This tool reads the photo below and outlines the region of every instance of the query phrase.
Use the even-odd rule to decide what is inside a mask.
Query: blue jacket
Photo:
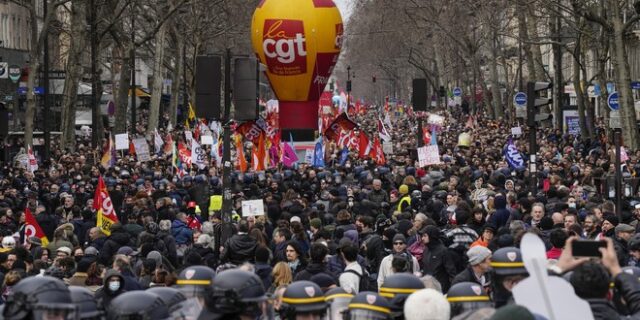
[[[173,221],[171,229],[172,236],[175,238],[176,245],[185,245],[191,243],[193,234],[191,229],[183,222],[177,219]]]

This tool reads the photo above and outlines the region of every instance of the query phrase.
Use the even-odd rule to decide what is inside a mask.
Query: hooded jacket
[[[103,280],[103,286],[95,292],[95,298],[97,302],[101,309],[106,310],[113,299],[125,291],[125,284],[126,280],[117,270],[111,269],[107,271],[105,276]],[[109,287],[108,280],[114,276],[120,278],[120,288],[115,292],[110,290]]]
[[[100,251],[99,260],[101,264],[107,265],[120,248],[124,246],[131,246],[131,239],[129,234],[125,230],[120,227],[116,227],[111,232],[111,234],[106,240]]]
[[[425,248],[422,259],[423,274],[427,275],[431,275],[439,281],[444,293],[448,290],[453,279],[457,274],[457,270],[454,261],[448,253],[446,248],[440,239],[440,231],[436,226],[428,225],[423,230],[429,237],[429,242]]]
[[[497,229],[502,228],[500,227],[506,226],[511,214],[506,207],[507,203],[505,196],[496,196],[494,202],[496,209],[495,213],[490,217],[489,222],[496,226]]]
[[[224,262],[229,262],[236,265],[239,265],[245,262],[253,260],[255,255],[255,251],[257,247],[257,241],[245,233],[239,233],[228,239],[224,246],[224,250],[220,259]]]
[[[174,237],[176,245],[185,245],[189,244],[192,240],[193,232],[183,221],[177,219],[172,222],[171,231],[173,237]]]

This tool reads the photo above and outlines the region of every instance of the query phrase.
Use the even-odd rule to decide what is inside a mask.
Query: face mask
[[[570,208],[576,208],[576,203],[569,203],[568,206]]]
[[[82,260],[83,256],[75,256],[74,258],[76,262],[77,263],[78,263]]]
[[[120,282],[118,281],[112,281],[111,283],[110,281],[108,286],[110,291],[114,292],[119,290],[120,286]]]

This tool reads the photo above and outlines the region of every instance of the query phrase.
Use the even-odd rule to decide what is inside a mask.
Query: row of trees
[[[514,110],[511,105],[513,93],[525,89],[521,84],[530,81],[554,81],[554,126],[562,128],[561,93],[565,84],[574,84],[581,128],[584,135],[594,137],[595,108],[586,91],[590,84],[597,84],[602,90],[600,105],[606,105],[607,82],[614,82],[620,97],[624,143],[634,149],[640,148],[632,92],[630,85],[629,44],[638,40],[632,32],[640,18],[640,0],[497,0],[475,1],[370,0],[357,2],[353,7],[352,17],[346,26],[346,60],[360,77],[354,86],[355,95],[372,96],[391,93],[404,97],[410,97],[411,79],[416,77],[427,78],[433,93],[441,86],[450,87],[461,86],[467,94],[481,90],[484,94],[482,102],[488,115],[497,118],[509,115],[513,120]],[[369,80],[371,75],[381,80],[374,82]],[[475,108],[475,99],[470,99],[471,108]],[[500,91],[501,87],[507,92],[503,97]]]
[[[171,122],[176,125],[176,112],[183,80],[183,73],[186,72],[186,86],[189,97],[195,97],[195,56],[205,54],[220,54],[227,48],[236,54],[250,54],[249,26],[252,12],[260,0],[12,0],[29,10],[32,23],[29,70],[41,70],[43,63],[43,49],[47,42],[62,41],[65,49],[60,51],[66,72],[65,86],[63,91],[61,131],[63,132],[62,147],[73,151],[75,142],[75,119],[78,87],[81,81],[95,81],[97,102],[106,85],[110,85],[115,103],[115,133],[122,133],[135,127],[131,124],[127,125],[129,99],[133,62],[132,57],[143,60],[154,68],[150,86],[151,96],[149,116],[146,132],[152,133],[159,122],[162,84],[165,77],[172,80],[171,100],[169,109]],[[38,73],[30,71],[27,83],[25,122],[25,141],[32,141],[37,100],[34,91]],[[94,128],[98,133],[98,137],[103,137],[103,129],[100,120]],[[99,79],[107,70],[111,77],[107,82]],[[59,38],[51,37],[54,26],[59,29]],[[45,15],[41,13],[45,3],[48,9]]]

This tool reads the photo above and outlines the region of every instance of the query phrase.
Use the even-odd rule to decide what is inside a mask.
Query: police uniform
[[[283,295],[280,313],[282,319],[295,319],[296,315],[307,314],[311,314],[322,315],[326,314],[328,304],[320,287],[316,284],[310,281],[302,280],[304,281],[295,281],[287,287]]]
[[[509,277],[518,276],[527,277],[528,273],[524,266],[520,249],[515,247],[506,247],[497,250],[492,256],[491,264],[492,270],[492,299],[495,303],[495,307],[499,308],[505,305],[513,302],[513,298],[512,293],[503,286],[504,280]]]
[[[419,278],[412,274],[406,273],[397,273],[386,277],[379,290],[380,295],[388,299],[390,303],[392,312],[392,318],[403,319],[403,309],[405,301],[410,294],[417,291],[425,288],[424,283]]]
[[[391,304],[382,296],[374,292],[364,291],[356,295],[349,304],[349,310],[346,318],[350,320],[354,320],[369,319],[367,320],[378,319],[383,320],[390,319],[391,315]]]

